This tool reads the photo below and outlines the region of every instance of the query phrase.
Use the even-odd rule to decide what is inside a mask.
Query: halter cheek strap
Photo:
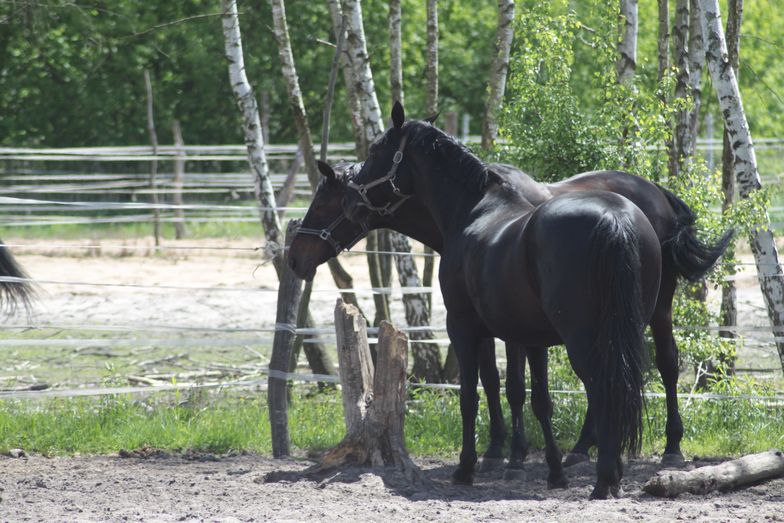
[[[323,240],[328,242],[333,248],[336,256],[344,250],[349,250],[363,237],[369,232],[368,224],[364,221],[360,223],[362,231],[345,246],[342,246],[334,237],[332,233],[346,218],[341,215],[324,229],[317,229],[300,227],[296,234],[302,234],[316,236]]]
[[[362,205],[371,211],[379,213],[381,215],[392,215],[411,195],[404,194],[394,183],[399,166],[403,159],[403,153],[408,137],[404,135],[401,141],[398,149],[393,156],[392,165],[387,174],[377,179],[365,184],[357,184],[353,180],[349,180],[347,186],[352,189],[356,190],[359,194],[363,201]],[[373,204],[367,195],[368,190],[387,182],[390,183],[393,193],[400,199],[393,204],[391,201],[382,206],[377,206]]]

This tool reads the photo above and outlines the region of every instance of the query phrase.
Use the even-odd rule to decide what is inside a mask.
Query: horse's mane
[[[416,120],[410,120],[403,125],[403,132],[408,138],[408,144],[419,147],[424,153],[437,155],[441,161],[440,165],[446,174],[466,186],[479,192],[484,192],[490,180],[490,171],[485,163],[481,160],[467,147],[459,142],[453,137],[427,122]]]

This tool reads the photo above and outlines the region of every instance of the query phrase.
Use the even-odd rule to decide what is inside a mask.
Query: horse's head
[[[383,216],[389,216],[410,197],[413,185],[409,173],[405,172],[405,162],[406,137],[402,129],[405,119],[404,109],[399,102],[395,102],[392,112],[393,126],[380,137],[370,146],[367,159],[360,170],[347,184],[348,189],[343,209],[347,217],[353,221],[363,221],[371,212]]]
[[[341,203],[347,191],[346,184],[347,174],[338,175],[327,163],[318,162],[323,178],[316,190],[314,197],[301,225],[290,246],[288,256],[289,267],[301,278],[311,280],[315,274],[317,266],[336,256],[343,250],[350,248],[368,232],[368,225],[363,221],[355,223],[344,218]],[[350,172],[356,165],[349,165],[345,170]]]

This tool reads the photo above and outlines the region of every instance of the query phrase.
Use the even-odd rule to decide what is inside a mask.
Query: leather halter
[[[301,227],[298,229],[297,234],[300,234],[316,236],[330,244],[333,248],[335,252],[335,256],[339,255],[344,250],[349,250],[363,237],[368,233],[369,228],[365,220],[359,223],[362,229],[362,231],[347,244],[343,246],[335,239],[332,233],[346,218],[342,214],[324,229],[317,229]]]
[[[393,156],[392,165],[387,174],[377,179],[364,184],[357,184],[351,179],[346,186],[357,191],[364,202],[360,204],[369,210],[377,213],[383,216],[385,215],[390,216],[412,195],[404,194],[394,183],[399,166],[403,159],[403,153],[408,137],[404,135],[401,141],[398,149]],[[382,206],[377,206],[373,204],[367,195],[368,190],[387,182],[391,184],[393,194],[400,199],[396,202],[388,202]]]

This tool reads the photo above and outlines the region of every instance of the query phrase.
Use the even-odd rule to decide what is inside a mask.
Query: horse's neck
[[[381,217],[377,225],[380,228],[389,228],[408,236],[418,241],[431,248],[437,252],[441,252],[443,245],[443,236],[436,223],[426,208],[414,197],[404,204],[393,216],[387,217],[388,216]]]

